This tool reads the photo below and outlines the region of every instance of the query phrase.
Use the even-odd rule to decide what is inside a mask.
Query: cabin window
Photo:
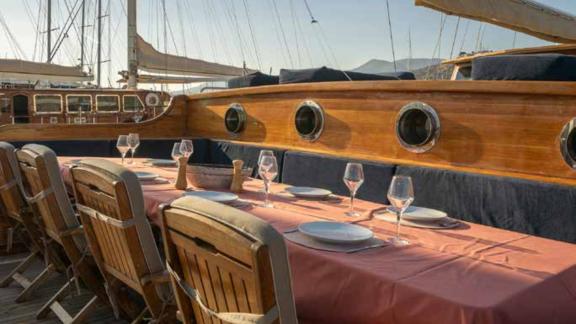
[[[2,96],[1,98],[0,96],[0,112],[3,113],[9,113],[11,110],[11,101],[9,97]]]
[[[137,95],[126,95],[124,96],[123,97],[123,108],[125,112],[131,112],[142,111],[144,107],[143,103]]]
[[[440,132],[440,122],[436,111],[430,106],[424,103],[418,102],[412,102],[403,107],[398,115],[396,123],[396,134],[399,142],[406,150],[416,153],[422,153],[431,149],[435,144]]]
[[[118,112],[120,109],[120,101],[119,96],[115,95],[97,95],[96,98],[96,103],[97,111],[100,112],[105,113],[109,113]]]
[[[92,97],[89,95],[69,95],[66,97],[67,101],[67,110],[69,113],[90,112],[92,109]]]
[[[34,102],[35,112],[39,114],[62,113],[62,95],[34,95]]]
[[[246,119],[246,114],[242,106],[237,103],[230,105],[230,106],[225,115],[225,126],[228,132],[232,134],[238,134],[244,130]]]
[[[297,108],[294,120],[296,130],[300,137],[308,141],[314,141],[319,138],[322,132],[324,124],[324,114],[322,108],[316,103],[312,101],[305,101]]]

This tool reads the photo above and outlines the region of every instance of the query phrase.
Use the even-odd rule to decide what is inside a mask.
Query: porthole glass
[[[304,139],[309,141],[313,141],[319,138],[323,129],[324,120],[324,116],[322,108],[319,105],[312,101],[305,101],[299,105],[296,111],[295,118],[295,126],[296,130],[300,137]]]
[[[225,126],[228,132],[234,134],[238,134],[243,131],[245,126],[246,120],[246,114],[243,108],[240,104],[235,103],[230,106],[226,112],[225,117]]]
[[[415,153],[421,153],[430,150],[435,144],[439,136],[440,130],[440,124],[438,116],[435,110],[430,106],[421,102],[412,102],[403,107],[398,115],[396,122],[396,133],[399,143],[406,149]]]
[[[576,118],[575,118],[565,125],[562,131],[560,141],[560,147],[562,155],[565,161],[571,168],[576,169]]]

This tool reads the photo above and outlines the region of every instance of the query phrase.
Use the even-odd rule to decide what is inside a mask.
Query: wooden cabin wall
[[[399,164],[408,164],[569,184],[576,185],[576,172],[564,163],[559,148],[559,135],[564,125],[576,116],[576,83],[552,82],[475,81],[369,81],[286,85],[234,90],[189,96],[187,131],[190,136],[243,142],[266,146],[300,150]],[[426,153],[411,153],[400,146],[395,134],[396,117],[402,106],[414,101],[422,101],[432,106],[440,116],[441,131],[437,145]],[[299,138],[294,127],[294,114],[297,107],[303,100],[314,100],[323,107],[326,117],[323,134],[314,143]],[[227,133],[224,124],[224,115],[230,103],[241,103],[248,116],[245,131],[238,136]]]
[[[186,109],[187,99],[184,95],[172,98],[169,106],[164,113],[153,119],[147,120],[140,123],[126,123],[112,124],[108,123],[94,124],[89,123],[83,124],[67,124],[63,123],[59,124],[10,124],[0,126],[0,140],[5,141],[27,141],[50,140],[105,139],[116,139],[120,134],[139,133],[141,138],[147,138],[151,139],[160,138],[180,138],[186,134],[185,130],[188,110]]]

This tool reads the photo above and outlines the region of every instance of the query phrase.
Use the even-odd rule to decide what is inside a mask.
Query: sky
[[[279,68],[305,68],[325,65],[341,69],[352,69],[372,59],[392,60],[393,56],[387,14],[386,0],[306,0],[311,11],[307,11],[305,0],[138,0],[138,32],[149,42],[162,51],[220,63],[241,66],[245,62],[248,67],[278,74]],[[409,57],[411,44],[413,58],[448,58],[461,51],[490,50],[544,45],[548,43],[529,36],[494,26],[464,19],[448,16],[440,34],[442,14],[429,9],[414,6],[414,0],[388,0],[396,60]],[[41,61],[46,60],[45,37],[45,7],[48,0],[0,0],[0,57]],[[103,61],[103,85],[115,85],[118,71],[126,69],[126,27],[125,0],[101,0],[103,9]],[[69,65],[79,64],[80,50],[79,33],[81,22],[79,16],[54,58],[55,63]],[[86,54],[87,68],[94,69],[96,41],[95,30],[96,0],[86,0]],[[65,24],[69,9],[82,0],[53,0],[53,40],[57,39]],[[539,0],[544,4],[576,14],[576,0]],[[311,24],[310,12],[319,23]],[[163,6],[164,2],[166,7],[165,20]]]

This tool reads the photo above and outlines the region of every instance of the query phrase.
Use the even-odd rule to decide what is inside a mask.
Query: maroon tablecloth
[[[414,244],[401,248],[391,246],[350,254],[319,251],[288,242],[297,310],[302,322],[321,323],[576,323],[576,245],[536,237],[465,222],[460,228],[448,230],[434,230],[403,227],[402,232]],[[323,219],[353,221],[374,231],[378,237],[387,238],[394,233],[393,224],[370,217],[370,212],[384,206],[359,200],[357,207],[365,212],[358,220],[344,216],[348,203],[347,199],[323,201],[310,201],[292,198],[283,192],[284,185],[275,185],[273,189],[276,208],[269,209],[251,205],[247,211],[269,222],[281,232],[303,222]],[[169,184],[143,184],[146,207],[151,221],[158,224],[158,205],[180,197],[182,193]],[[245,184],[245,192],[240,198],[253,202],[260,202],[263,198],[260,181],[252,180]],[[133,168],[157,173],[168,178],[175,177],[175,169],[146,167],[139,163]],[[62,167],[63,175],[67,176],[67,167]]]

